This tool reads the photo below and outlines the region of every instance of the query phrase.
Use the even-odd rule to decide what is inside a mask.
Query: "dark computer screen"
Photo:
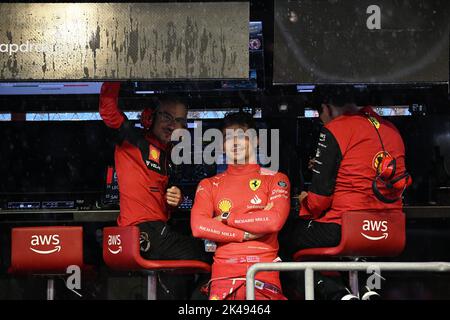
[[[389,0],[370,1],[366,0],[297,0],[293,1],[277,0],[275,4],[274,31],[274,83],[281,84],[314,83],[361,83],[448,82],[449,70],[449,1],[443,0],[393,1]]]
[[[101,121],[80,122],[68,121],[60,122],[0,122],[0,130],[2,137],[0,152],[2,156],[2,164],[0,168],[0,195],[3,200],[20,200],[31,199],[38,195],[46,194],[49,200],[59,198],[58,195],[99,193],[103,191],[104,185],[105,168],[113,161],[113,143],[111,133]]]

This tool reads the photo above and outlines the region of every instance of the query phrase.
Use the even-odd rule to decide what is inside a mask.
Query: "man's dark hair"
[[[314,91],[313,103],[315,108],[321,111],[321,104],[328,104],[333,105],[337,107],[343,107],[347,104],[351,104],[354,103],[358,105],[361,105],[365,103],[365,87],[356,87],[353,85],[323,85],[317,87]]]
[[[248,129],[255,129],[256,131],[256,125],[252,114],[242,111],[238,111],[240,112],[227,113],[223,120],[222,126],[222,130],[224,130],[229,127],[235,125],[245,127]]]

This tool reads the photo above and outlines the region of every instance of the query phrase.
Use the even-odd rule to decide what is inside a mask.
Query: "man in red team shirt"
[[[120,87],[120,82],[106,82],[102,85],[100,99],[100,115],[107,126],[115,130],[118,138],[115,150],[115,164],[118,178],[120,197],[120,214],[117,221],[119,226],[137,225],[141,232],[141,255],[145,258],[150,259],[169,260],[173,259],[186,260],[208,260],[202,249],[202,243],[195,238],[183,235],[173,231],[167,223],[170,215],[170,210],[177,207],[182,199],[180,188],[173,186],[168,186],[170,161],[171,135],[174,130],[186,127],[187,108],[183,102],[175,99],[161,99],[155,110],[148,108],[143,111],[141,117],[142,128],[137,128],[124,114],[118,107],[118,99]]]
[[[243,131],[255,128],[253,117],[245,111],[226,115],[223,127],[224,145],[228,166],[225,172],[201,181],[197,189],[191,216],[191,229],[195,237],[211,240],[217,243],[210,284],[209,298],[212,300],[245,299],[245,278],[247,270],[253,263],[278,261],[278,232],[284,224],[290,209],[290,184],[288,179],[283,173],[277,173],[263,169],[256,162],[256,151],[257,139],[242,135]],[[256,299],[285,299],[281,290],[278,272],[261,272],[257,274],[256,289]]]
[[[325,86],[317,90],[316,97],[320,105],[319,114],[324,126],[321,130],[315,158],[312,166],[313,176],[309,192],[301,192],[299,218],[286,224],[280,240],[287,257],[302,249],[318,247],[333,247],[339,244],[341,237],[341,213],[355,211],[402,211],[402,202],[401,195],[411,180],[405,169],[405,150],[401,136],[393,124],[383,119],[370,107],[358,107],[356,103],[359,93],[354,87],[342,86]],[[315,279],[317,284],[318,293],[327,299],[357,299],[351,295],[340,279],[336,281],[317,275]],[[373,190],[373,182],[377,174],[378,166],[385,155],[396,159],[396,171],[391,181],[397,180],[399,187],[388,189],[382,183],[377,190]],[[375,293],[364,287],[362,298],[374,297]]]

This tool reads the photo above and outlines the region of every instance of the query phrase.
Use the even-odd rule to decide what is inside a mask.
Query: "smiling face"
[[[187,109],[185,105],[179,102],[171,102],[162,104],[155,112],[155,118],[154,123],[152,127],[152,132],[158,140],[159,140],[163,143],[169,143],[171,139],[171,136],[174,130],[184,128],[186,127]]]
[[[243,164],[256,163],[256,154],[257,140],[256,135],[252,135],[250,130],[245,126],[235,124],[224,128],[223,130],[224,144],[224,148],[227,159],[227,163],[232,164]]]

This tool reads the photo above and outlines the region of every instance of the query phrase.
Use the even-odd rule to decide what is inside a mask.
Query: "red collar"
[[[245,175],[254,173],[260,170],[260,165],[256,164],[245,164],[239,165],[228,165],[227,168],[226,172],[232,175]]]

